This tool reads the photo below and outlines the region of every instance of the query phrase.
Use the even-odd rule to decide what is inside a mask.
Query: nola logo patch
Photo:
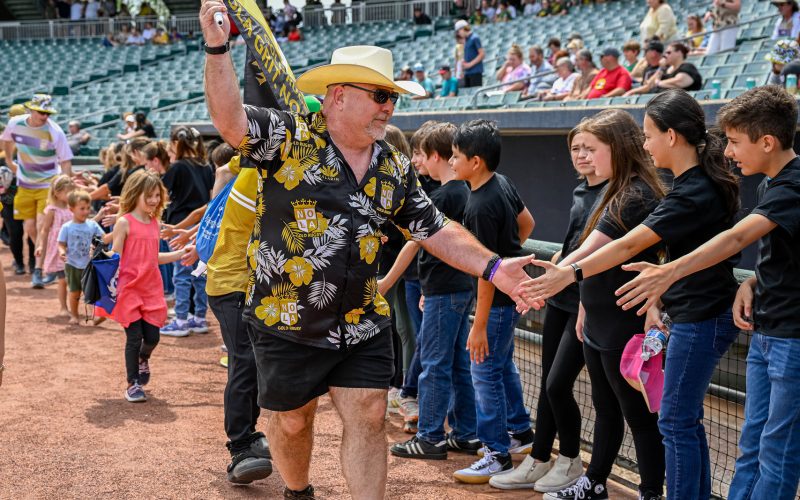
[[[381,181],[380,200],[380,206],[385,210],[390,211],[392,207],[394,191],[395,187],[393,183],[388,181]]]
[[[279,303],[280,305],[280,322],[288,326],[293,326],[299,321],[298,306],[296,298],[281,298]]]
[[[298,200],[292,202],[295,221],[299,230],[311,236],[321,235],[327,228],[327,221],[322,214],[316,211],[316,201],[310,200]]]

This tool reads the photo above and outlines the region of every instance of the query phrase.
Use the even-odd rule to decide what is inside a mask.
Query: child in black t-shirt
[[[652,99],[645,109],[644,132],[647,139],[644,145],[657,167],[670,170],[674,177],[672,189],[655,210],[638,226],[619,239],[572,264],[581,270],[584,279],[620,265],[650,246],[663,241],[671,258],[676,259],[692,251],[717,234],[732,227],[739,206],[738,180],[726,164],[720,139],[706,131],[705,116],[699,104],[686,91],[672,89]],[[737,286],[733,273],[733,261],[729,259],[675,283],[661,298],[672,323],[659,424],[666,448],[668,498],[708,498],[711,493],[711,475],[705,431],[698,416],[702,414],[705,395],[718,362],[738,335],[730,310]],[[576,270],[564,263],[559,267],[536,261],[548,269],[545,275],[531,282],[529,293],[541,299],[576,280]],[[664,329],[659,306],[649,309],[646,326]],[[692,377],[693,384],[686,384],[687,377]]]
[[[474,321],[467,340],[467,345],[472,363],[471,370],[477,409],[477,436],[484,445],[482,458],[470,467],[455,472],[455,478],[466,483],[487,483],[492,476],[512,469],[511,454],[530,454],[533,438],[528,410],[524,407],[519,373],[513,359],[514,345],[514,329],[519,317],[513,299],[498,290],[488,281],[479,278],[477,288],[477,301]],[[473,233],[485,247],[503,257],[522,256],[521,243],[529,237],[535,222],[507,177],[495,173],[500,161],[501,143],[499,131],[494,123],[484,120],[475,120],[463,124],[454,135],[451,164],[457,180],[466,180],[470,185],[471,192],[464,211],[464,226]]]
[[[753,498],[794,499],[800,480],[800,433],[796,430],[800,415],[800,400],[795,393],[800,376],[800,207],[800,161],[793,149],[798,112],[796,100],[779,86],[762,86],[746,92],[720,109],[716,119],[729,139],[725,154],[736,162],[744,175],[763,174],[767,176],[758,187],[758,204],[746,218],[685,256],[662,266],[641,263],[625,266],[628,270],[640,271],[640,275],[618,289],[619,302],[626,310],[645,302],[638,312],[643,315],[677,281],[722,262],[758,240],[759,254],[754,275],[740,285],[733,304],[734,323],[741,328],[754,331],[747,360],[747,394],[744,423],[739,444],[740,452],[728,498],[736,500]]]
[[[474,390],[472,386],[469,355],[465,349],[469,327],[469,316],[473,304],[472,277],[449,266],[423,249],[419,254],[418,267],[424,302],[423,319],[417,342],[422,371],[419,378],[418,395],[420,409],[417,435],[406,442],[396,444],[390,449],[393,455],[408,458],[433,459],[446,459],[448,450],[475,453],[481,446],[475,434],[476,418]],[[442,183],[430,196],[435,206],[451,220],[461,220],[470,191],[464,181],[455,180],[448,162],[452,152],[452,142],[456,127],[448,123],[441,123],[428,128],[421,142],[422,166],[434,180]],[[395,266],[379,284],[379,291],[387,287],[399,277],[402,269],[417,253],[420,247],[418,243],[408,242],[398,258]],[[452,429],[450,434],[445,434],[444,423],[450,413],[453,417],[449,422]]]

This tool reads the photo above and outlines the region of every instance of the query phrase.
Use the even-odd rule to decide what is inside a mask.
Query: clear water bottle
[[[785,81],[785,85],[786,89],[789,94],[796,95],[798,90],[797,85],[798,81],[797,79],[797,75],[793,74],[787,74]]]
[[[652,326],[647,332],[643,341],[641,358],[646,361],[663,351],[667,343],[669,335],[669,330],[671,326],[671,321],[666,313],[662,313],[662,322],[665,326],[666,332],[655,326]]]

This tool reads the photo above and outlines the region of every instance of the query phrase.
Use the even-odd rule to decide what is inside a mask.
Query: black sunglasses
[[[343,86],[355,88],[372,94],[373,100],[378,104],[384,104],[388,101],[392,101],[392,104],[396,104],[400,96],[398,92],[392,92],[382,89],[371,90],[366,88],[361,87],[353,84],[345,83],[347,84],[342,84]]]

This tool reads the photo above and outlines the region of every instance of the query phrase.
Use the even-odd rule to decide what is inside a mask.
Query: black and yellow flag
[[[244,77],[244,103],[259,106],[297,112],[303,114],[308,112],[304,96],[297,88],[295,78],[268,24],[254,0],[224,0],[230,15],[247,45],[247,54]]]

